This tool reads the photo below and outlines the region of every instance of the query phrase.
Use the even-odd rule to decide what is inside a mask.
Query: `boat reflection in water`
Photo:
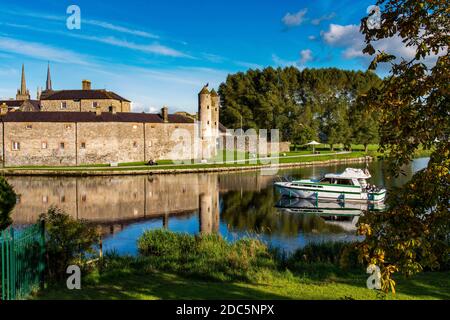
[[[309,199],[305,199],[282,197],[276,204],[276,208],[288,213],[307,214],[313,214],[319,216],[328,223],[340,226],[345,230],[348,231],[356,230],[356,225],[360,216],[369,211],[381,211],[385,209],[385,203],[361,203],[338,201],[320,201]]]

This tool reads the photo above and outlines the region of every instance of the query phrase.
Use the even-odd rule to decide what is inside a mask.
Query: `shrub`
[[[250,239],[242,239],[232,243],[228,242],[219,235],[201,235],[195,236],[170,232],[166,230],[151,230],[144,233],[138,241],[138,246],[141,256],[141,260],[135,262],[145,264],[147,270],[157,270],[177,272],[182,274],[209,278],[219,280],[225,280],[250,279],[259,271],[264,268],[277,266],[265,245],[261,241]]]
[[[0,231],[8,227],[12,222],[10,216],[10,214],[14,207],[16,203],[16,195],[12,186],[8,183],[4,177],[0,177]]]
[[[87,255],[93,253],[93,245],[99,241],[99,235],[95,227],[91,226],[85,220],[77,220],[71,217],[66,213],[59,209],[51,207],[46,214],[45,212],[39,217],[45,221],[47,252],[47,271],[50,279],[59,280],[66,276],[66,269],[68,265],[80,263],[85,259]]]

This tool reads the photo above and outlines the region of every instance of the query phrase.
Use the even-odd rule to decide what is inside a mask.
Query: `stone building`
[[[162,108],[160,114],[138,113],[131,113],[130,101],[113,92],[102,90],[92,90],[90,81],[83,79],[82,90],[53,90],[50,75],[50,68],[48,68],[46,90],[39,94],[38,104],[31,100],[12,100],[0,101],[0,159],[3,166],[45,165],[60,166],[138,162],[146,162],[150,160],[169,159],[175,160],[208,159],[216,155],[219,126],[218,110],[219,98],[215,92],[209,92],[206,85],[199,94],[199,122],[189,116],[181,114],[169,114],[167,107]],[[30,98],[26,88],[24,67],[21,87],[16,98]],[[180,131],[186,136],[183,141],[177,141],[173,136]]]

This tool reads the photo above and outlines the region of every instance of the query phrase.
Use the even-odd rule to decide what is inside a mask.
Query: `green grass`
[[[279,252],[271,250],[263,243],[254,239],[242,239],[231,243],[216,235],[203,235],[195,236],[171,232],[166,230],[154,230],[145,232],[138,241],[140,255],[136,257],[120,256],[115,253],[107,253],[97,268],[93,272],[84,274],[81,290],[68,290],[61,286],[50,286],[33,298],[40,299],[376,299],[380,298],[380,293],[366,288],[367,275],[364,271],[364,267],[344,253],[354,251],[352,244],[340,243],[325,243],[308,246],[287,257]],[[450,299],[450,272],[427,272],[410,279],[398,278],[397,295],[388,294],[384,298],[391,299]],[[344,260],[348,268],[340,267]]]
[[[63,171],[109,171],[140,170],[152,170],[195,169],[222,168],[245,167],[252,166],[267,165],[272,163],[276,164],[276,161],[270,162],[270,159],[256,159],[252,161],[225,163],[192,164],[170,165],[170,160],[158,161],[158,166],[146,166],[141,163],[121,164],[117,167],[111,167],[107,165],[72,166],[65,167],[43,166],[30,166],[10,167],[4,168],[11,170],[40,170]],[[305,153],[297,153],[297,152],[275,159],[281,164],[289,164],[310,162],[356,158],[365,156],[365,152],[352,152],[347,154],[323,153],[320,155],[305,156]]]
[[[251,283],[245,282],[234,282],[208,281],[183,277],[172,273],[158,272],[143,273],[134,271],[111,274],[107,273],[101,275],[97,272],[92,273],[82,279],[82,290],[71,290],[61,287],[49,288],[35,296],[34,299],[133,299],[244,299],[317,299],[323,300],[334,299],[357,299],[372,300],[381,298],[377,291],[367,289],[365,285],[367,277],[364,273],[342,276],[330,276],[321,280],[310,279],[306,276],[295,276],[288,272],[280,273],[269,278]],[[405,300],[418,299],[450,299],[450,272],[426,272],[409,279],[399,279],[396,294],[388,294],[384,298]]]

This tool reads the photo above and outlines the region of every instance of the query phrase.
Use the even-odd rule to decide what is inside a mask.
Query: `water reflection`
[[[299,212],[292,209],[300,204],[282,202],[273,190],[274,176],[265,176],[256,171],[243,173],[166,175],[138,176],[80,177],[7,177],[8,181],[13,185],[18,195],[18,202],[12,215],[15,225],[33,224],[40,214],[52,206],[57,206],[78,219],[86,219],[101,226],[105,237],[105,248],[113,248],[121,252],[135,253],[136,240],[145,229],[165,227],[177,232],[202,233],[218,232],[228,239],[234,239],[249,235],[257,236],[273,245],[292,250],[312,241],[354,239],[353,233],[358,214],[339,215],[335,212]],[[391,188],[405,183],[411,176],[413,172],[426,166],[427,159],[419,159],[405,169],[407,175],[394,179],[386,179],[386,173],[382,162],[371,163],[369,168],[373,177],[371,182]],[[333,165],[284,170],[278,174],[297,178],[318,177],[325,173],[343,171],[347,165]],[[320,205],[315,207],[314,203],[303,203],[299,205],[316,210],[328,209]],[[363,208],[351,208],[345,205],[344,210],[362,210]],[[352,167],[364,167],[364,164],[352,164]],[[334,210],[341,204],[334,203]]]

